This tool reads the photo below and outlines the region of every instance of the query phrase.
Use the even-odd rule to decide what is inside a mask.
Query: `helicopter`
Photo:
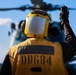
[[[48,12],[49,11],[53,11],[60,10],[60,6],[58,5],[53,5],[49,3],[50,4],[48,4],[42,0],[30,0],[33,5],[34,6],[26,5],[20,7],[12,8],[0,8],[0,11],[5,11],[18,10],[25,11],[26,10],[30,10],[39,9],[44,10]],[[13,32],[13,35],[16,35],[12,37],[11,42],[13,38],[13,41],[11,45],[10,46],[17,44],[27,39],[27,38],[20,30],[20,28],[19,26],[18,29],[16,29],[16,24],[15,23],[11,23],[11,33],[9,30],[8,35],[10,36]],[[60,30],[59,23],[60,22],[56,22],[54,21],[52,22],[54,26],[58,26]],[[67,8],[70,10],[76,10],[76,8]],[[21,24],[24,20],[21,20],[19,24],[18,25],[20,26]],[[70,61],[68,62],[70,62],[76,59],[76,57],[73,57],[75,58]],[[61,35],[64,42],[64,37],[63,39],[64,33],[63,35]],[[22,38],[19,38],[20,36],[23,37],[23,38],[24,39],[20,40]],[[63,31],[61,28],[60,32],[63,33]],[[75,65],[76,66],[75,64],[71,64],[72,65],[73,65],[72,67],[74,67],[74,66]],[[69,63],[67,63],[68,64],[69,66]],[[24,37],[25,37],[26,38],[24,38]],[[55,39],[55,41],[56,41],[56,40]],[[60,39],[60,41],[61,41],[61,40]],[[76,69],[75,68],[75,70],[76,70]]]
[[[30,6],[30,5],[25,5],[20,7],[14,7],[14,8],[0,8],[0,11],[22,10],[21,11],[25,11],[25,10],[34,10],[34,9],[40,9],[48,12],[48,11],[56,11],[56,10],[60,10],[60,8],[61,6],[58,5],[54,5],[50,3],[47,3],[42,0],[37,0],[35,1],[35,0],[30,0],[33,5],[33,6]],[[17,35],[22,32],[19,32],[20,28],[18,27],[18,29],[16,29],[16,24],[15,23],[11,23],[11,27],[10,28],[11,28],[11,32],[10,31],[8,31],[8,36],[10,36],[13,33],[13,38],[11,40],[12,42],[10,46],[17,44],[20,42],[24,41],[25,39],[24,39],[20,41],[20,39],[17,39],[18,36]],[[59,30],[61,29],[59,27],[60,27],[58,22],[55,21],[52,22],[54,26],[58,26]],[[68,8],[69,10],[76,10],[76,8]],[[59,41],[64,41],[65,38],[61,38],[62,40]],[[22,20],[20,21],[19,26],[19,27],[22,21]],[[61,34],[61,37],[63,37],[64,36],[64,34],[63,35]],[[58,40],[59,38],[58,39],[56,37],[55,38],[53,37],[53,38]],[[64,32],[62,30],[60,31],[62,33]],[[13,31],[16,31],[13,33]],[[16,36],[14,36],[15,34]],[[24,35],[22,35],[24,37]],[[51,14],[50,17],[51,17]],[[20,35],[21,36],[21,35]],[[27,37],[26,37],[27,38]],[[12,40],[13,40],[13,41]],[[55,40],[56,41],[56,40]]]

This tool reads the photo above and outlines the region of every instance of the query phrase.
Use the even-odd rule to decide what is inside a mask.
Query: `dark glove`
[[[67,7],[66,6],[62,6],[61,9],[61,13],[60,11],[59,17],[62,25],[63,24],[66,22],[69,22],[68,17],[69,19],[69,12]]]

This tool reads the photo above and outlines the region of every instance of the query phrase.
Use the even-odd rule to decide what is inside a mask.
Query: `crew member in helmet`
[[[6,56],[6,57],[1,68],[0,75],[6,75],[4,74],[9,75],[68,75],[68,73],[65,67],[64,63],[70,59],[71,58],[72,58],[75,52],[74,45],[71,44],[74,39],[74,36],[68,43],[68,41],[67,39],[67,43],[53,42],[51,42],[45,39],[48,35],[52,35],[50,33],[51,28],[50,19],[49,15],[44,11],[37,9],[38,10],[34,10],[29,14],[27,15],[25,24],[22,27],[24,34],[26,34],[29,38],[25,41],[21,43],[10,48],[10,49],[7,55]],[[69,31],[70,35],[71,37],[71,34]],[[66,54],[63,53],[67,52],[66,53]],[[70,46],[69,44],[70,42]]]

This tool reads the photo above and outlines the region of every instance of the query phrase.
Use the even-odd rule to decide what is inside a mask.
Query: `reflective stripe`
[[[48,46],[38,45],[35,45],[31,46],[22,46],[18,48],[18,54],[45,54],[54,55],[54,47],[52,46]]]

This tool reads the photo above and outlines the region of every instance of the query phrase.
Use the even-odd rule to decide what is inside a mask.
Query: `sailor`
[[[48,36],[52,34],[50,34],[51,26],[49,14],[44,11],[39,9],[36,9],[34,10],[30,13],[27,15],[25,24],[23,24],[22,28],[25,35],[27,35],[28,39],[21,43],[20,43],[17,45],[12,46],[9,51],[8,54],[7,54],[5,59],[1,68],[0,75],[6,75],[4,74],[9,75],[68,75],[68,72],[67,71],[64,63],[68,61],[69,59],[73,57],[75,52],[74,45],[70,43],[74,43],[74,37],[72,37],[70,32],[69,30],[70,35],[72,38],[73,39],[68,42],[68,40],[65,40],[67,41],[63,43],[59,42],[51,42],[45,39]]]

